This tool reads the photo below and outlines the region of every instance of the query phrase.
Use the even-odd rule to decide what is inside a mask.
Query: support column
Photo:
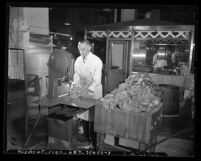
[[[117,9],[114,9],[114,23],[117,23]]]
[[[158,20],[159,22],[160,18],[160,9],[156,9],[152,10],[152,15],[154,20]]]

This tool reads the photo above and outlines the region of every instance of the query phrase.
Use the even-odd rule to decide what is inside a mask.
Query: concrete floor
[[[177,118],[163,118],[163,120],[157,139],[156,152],[162,152],[166,153],[169,157],[191,157],[193,149],[193,123],[191,118],[185,116],[181,116]],[[24,111],[25,113],[24,106],[24,101],[23,94],[19,95],[20,91],[18,90],[16,95],[16,92],[8,94],[10,98],[9,100],[9,104],[7,108],[7,150],[12,149],[21,149],[25,143],[25,124]],[[47,122],[44,116],[40,120],[38,125],[35,129],[33,135],[27,145],[27,147],[32,147],[43,141],[43,142],[47,140]],[[133,141],[124,139],[120,139],[119,144],[124,146],[131,147],[138,150],[138,143]],[[114,145],[114,137],[107,135],[104,142],[109,145]],[[33,116],[30,122],[30,126],[33,126],[34,120],[35,122],[36,115]],[[17,100],[17,105],[15,104]]]

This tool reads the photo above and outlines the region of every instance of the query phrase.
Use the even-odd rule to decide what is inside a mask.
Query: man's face
[[[89,53],[91,48],[90,45],[89,45],[85,43],[78,43],[78,48],[81,55],[82,56],[85,58]]]

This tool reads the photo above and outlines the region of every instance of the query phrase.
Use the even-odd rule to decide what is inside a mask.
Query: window
[[[181,42],[165,41],[165,39],[159,41],[147,40],[136,40],[134,44],[134,49],[132,59],[132,69],[133,71],[144,72],[153,72],[163,74],[168,74],[185,75],[186,71],[187,71],[190,52],[190,44],[188,40],[185,40]]]

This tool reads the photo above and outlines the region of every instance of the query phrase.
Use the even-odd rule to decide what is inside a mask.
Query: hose
[[[26,140],[24,146],[23,144],[23,149],[25,149],[27,145],[30,140],[34,130],[38,123],[40,118],[41,112],[40,102],[38,108],[39,112],[40,113],[38,113],[36,121],[32,129],[31,130],[31,131],[28,136]],[[40,88],[42,87],[42,78],[38,78],[40,82],[39,81],[40,85]],[[41,98],[41,93],[39,92],[38,94],[39,98],[40,101]],[[39,90],[40,91],[42,90],[39,89]]]
[[[37,117],[36,121],[32,129],[31,130],[31,131],[28,136],[26,140],[24,146],[23,144],[23,149],[26,149],[26,147],[28,143],[29,142],[34,130],[38,123],[40,118],[41,113],[40,108],[40,104],[39,106],[39,113]]]

